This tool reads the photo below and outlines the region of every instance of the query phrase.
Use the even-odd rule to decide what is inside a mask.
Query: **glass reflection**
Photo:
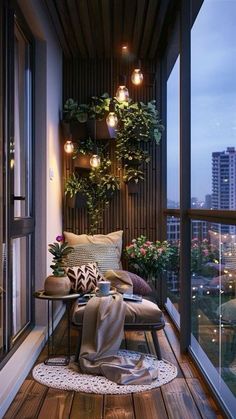
[[[226,226],[230,232],[232,226],[228,226],[220,224],[213,224],[207,223],[207,237],[201,237],[202,232],[198,237],[192,237],[191,266],[192,304],[192,333],[202,348],[213,365],[217,370],[232,392],[236,395],[236,353],[235,349],[236,339],[236,235],[229,233],[225,234]],[[201,229],[201,221],[199,221],[199,229]]]

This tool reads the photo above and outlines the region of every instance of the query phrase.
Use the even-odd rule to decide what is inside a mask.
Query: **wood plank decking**
[[[175,364],[178,369],[178,377],[171,382],[161,387],[148,392],[129,395],[97,395],[58,390],[46,387],[34,381],[31,374],[27,377],[14,400],[5,415],[4,419],[16,418],[23,419],[37,418],[42,419],[157,419],[202,419],[225,418],[213,399],[208,389],[201,378],[200,374],[189,357],[180,353],[178,338],[174,329],[167,316],[166,328],[158,332],[159,340],[163,358]],[[132,350],[155,353],[150,332],[126,332],[122,346]],[[59,354],[63,353],[66,343],[66,322],[63,318],[55,332],[55,339]],[[72,329],[72,346],[75,350],[77,335],[77,330]],[[41,362],[47,357],[47,347],[41,353],[36,363]]]

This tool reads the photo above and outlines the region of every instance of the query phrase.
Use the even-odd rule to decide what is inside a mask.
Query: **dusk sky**
[[[236,12],[236,0],[205,0],[192,28],[191,49],[191,65],[192,71],[191,78],[192,100],[191,110],[192,116],[192,130],[191,134],[192,140],[192,191],[191,196],[204,200],[206,194],[211,193],[211,155],[213,151],[223,151],[229,146],[236,146],[236,25],[234,19]],[[179,166],[178,162],[179,150],[178,144],[179,138],[179,60],[177,60],[174,68],[168,80],[167,90],[168,104],[167,114],[168,162],[168,199],[179,201],[179,174]]]

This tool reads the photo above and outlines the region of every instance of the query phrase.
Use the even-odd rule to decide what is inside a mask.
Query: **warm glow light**
[[[64,146],[64,148],[65,152],[69,154],[73,153],[74,150],[74,146],[72,141],[71,140],[67,140]]]
[[[143,75],[140,69],[134,69],[133,74],[132,72],[131,79],[132,83],[136,85],[140,85],[142,83],[143,79]]]
[[[106,119],[107,125],[111,127],[111,128],[115,128],[116,127],[118,123],[118,119],[115,113],[114,112],[110,112],[107,117]]]
[[[97,155],[92,155],[92,157],[90,159],[90,165],[94,168],[96,168],[100,166],[101,160],[99,156]]]
[[[116,99],[120,102],[128,101],[129,97],[129,93],[127,88],[124,86],[119,86],[119,88],[117,90],[116,95]]]

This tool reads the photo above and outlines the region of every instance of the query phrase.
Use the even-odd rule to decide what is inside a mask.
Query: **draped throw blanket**
[[[158,370],[145,366],[142,354],[138,361],[132,360],[125,357],[117,355],[123,337],[125,314],[125,305],[123,301],[123,297],[119,294],[105,297],[94,297],[89,300],[84,312],[82,339],[79,361],[82,372],[91,374],[102,375],[118,384],[150,384],[153,379],[157,378]]]

